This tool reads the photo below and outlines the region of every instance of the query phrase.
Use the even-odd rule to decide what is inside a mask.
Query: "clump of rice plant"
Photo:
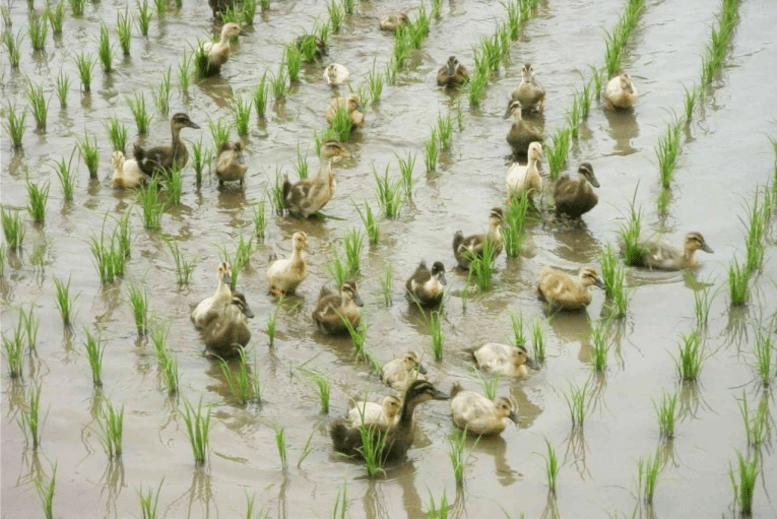
[[[221,148],[221,146],[229,140],[230,134],[230,130],[229,125],[226,121],[219,119],[215,122],[209,118],[208,125],[212,138],[214,142],[214,146],[217,150]]]
[[[48,182],[40,186],[27,180],[28,204],[28,211],[30,215],[35,223],[42,224],[45,222],[46,206],[48,198],[50,183]]]
[[[361,425],[359,428],[362,441],[361,453],[365,461],[368,477],[373,478],[385,473],[384,467],[385,459],[384,453],[387,445],[386,442],[388,429],[379,429],[374,425]]]
[[[264,238],[267,224],[267,218],[265,208],[265,200],[260,200],[256,205],[254,209],[253,221],[254,225],[254,235],[260,240]]]
[[[648,504],[652,503],[655,491],[658,476],[663,467],[663,460],[660,449],[657,449],[653,456],[646,456],[638,460],[638,486],[642,491],[644,502]]]
[[[99,160],[99,150],[98,152],[96,137],[91,140],[89,134],[85,133],[83,139],[77,136],[77,146],[84,162],[89,172],[91,179],[97,179]]]
[[[564,396],[566,402],[569,410],[573,428],[582,428],[588,406],[588,396],[589,381],[588,381],[582,386],[574,387],[570,384],[570,390],[568,396],[566,393]]]
[[[432,350],[436,361],[441,361],[443,356],[443,348],[446,335],[442,327],[441,312],[439,310],[430,312],[430,318],[429,322],[431,342]]]
[[[147,110],[145,97],[142,92],[138,92],[134,95],[134,99],[126,98],[129,108],[133,115],[139,135],[145,135],[148,131],[151,118]]]
[[[289,81],[294,83],[299,81],[299,74],[302,62],[302,55],[298,47],[295,43],[287,44],[284,54],[284,60],[288,74]]]
[[[474,279],[478,287],[482,291],[486,291],[490,289],[492,282],[492,277],[496,255],[496,245],[493,239],[485,239],[479,255],[475,257],[470,258],[470,274]]]
[[[438,143],[437,129],[433,129],[428,140],[424,142],[424,161],[427,171],[435,171],[436,169],[438,154],[439,154]]]
[[[100,34],[98,42],[98,57],[103,69],[105,73],[110,73],[112,69],[113,55],[113,50],[110,41],[108,28],[103,21],[100,28]]]
[[[471,454],[465,457],[464,454],[465,447],[468,434],[466,429],[453,433],[453,439],[449,439],[449,458],[452,464],[455,479],[457,487],[463,486],[464,482],[464,470]]]
[[[453,128],[453,120],[449,112],[445,117],[438,115],[437,134],[440,146],[442,150],[449,150],[452,142]]]
[[[329,407],[331,387],[331,382],[320,372],[308,370],[303,370],[317,387],[319,392],[320,408],[322,414],[329,414]]]
[[[267,99],[267,73],[266,70],[263,74],[261,79],[254,89],[253,96],[253,105],[258,118],[263,119],[266,113]]]
[[[273,76],[270,82],[270,88],[276,100],[280,100],[285,96],[286,90],[286,73],[282,63],[277,74]]]
[[[220,367],[231,392],[238,400],[241,404],[245,405],[252,402],[259,402],[261,398],[260,382],[256,359],[254,359],[253,372],[251,368],[248,364],[247,355],[243,348],[239,348],[239,352],[240,358],[237,370],[233,373],[227,361],[223,360],[220,361]]]
[[[17,150],[22,147],[22,138],[24,133],[27,111],[26,107],[22,110],[21,114],[17,114],[15,105],[9,105],[6,114],[8,123],[7,127],[14,149]]]
[[[148,303],[148,296],[146,290],[133,283],[129,287],[127,293],[128,300],[131,308],[138,335],[143,336],[147,333],[148,329],[149,312]]]
[[[76,54],[75,59],[76,65],[79,73],[79,77],[81,81],[82,87],[85,92],[90,92],[92,78],[92,74],[95,63],[93,55],[86,55],[83,51]]]
[[[242,97],[238,96],[233,98],[233,108],[237,133],[239,136],[243,137],[248,136],[250,115],[252,106],[252,102],[250,99],[246,101]]]
[[[403,202],[401,187],[402,180],[400,179],[391,182],[388,177],[388,165],[385,170],[383,176],[379,175],[373,165],[373,172],[376,182],[376,197],[381,208],[386,218],[393,219],[397,218],[399,214],[399,210]]]
[[[162,76],[162,80],[156,88],[152,90],[152,97],[159,113],[166,116],[169,112],[171,93],[171,67],[168,67],[166,73]]]
[[[742,416],[746,434],[748,445],[758,451],[770,435],[771,425],[771,418],[769,415],[769,401],[765,396],[761,398],[755,414],[751,419],[749,412],[746,395],[743,390],[743,395],[739,405]]]
[[[331,122],[331,127],[334,131],[338,139],[342,142],[346,142],[350,137],[353,127],[348,110],[343,106],[339,105]]]
[[[370,243],[374,244],[378,243],[380,231],[380,225],[375,219],[374,214],[368,202],[364,201],[364,213],[355,203],[354,205],[366,229],[368,239]]]
[[[55,35],[61,35],[63,27],[65,14],[65,7],[64,0],[60,0],[52,10],[50,1],[47,1],[44,16],[48,20],[51,25],[52,33]]]
[[[770,336],[759,329],[755,330],[755,341],[753,345],[753,353],[756,360],[755,365],[760,381],[764,387],[769,386],[772,378],[777,370],[777,367],[773,366],[774,345]]]
[[[123,404],[119,409],[114,408],[113,404],[105,398],[97,420],[101,433],[101,440],[106,452],[110,458],[117,458],[121,457],[123,449],[123,430],[124,408]]]
[[[155,348],[155,353],[161,376],[166,387],[169,395],[175,395],[178,391],[179,384],[178,365],[175,357],[166,346],[166,338],[167,330],[163,327],[159,326],[154,329],[151,334],[151,338]]]
[[[46,519],[54,519],[53,508],[53,500],[55,492],[56,476],[57,466],[55,463],[53,470],[52,475],[47,484],[43,482],[42,478],[38,477],[35,481],[35,486],[42,505],[44,514]]]
[[[99,337],[95,338],[88,329],[85,329],[86,338],[85,347],[89,364],[91,369],[93,384],[96,387],[102,387],[102,363],[105,347]]]
[[[620,317],[625,316],[628,303],[625,287],[625,269],[616,256],[614,251],[608,242],[605,250],[600,257],[602,277],[605,285],[605,291],[608,301],[609,316],[613,317]]]
[[[653,406],[658,419],[660,436],[665,439],[670,439],[674,438],[675,419],[677,416],[676,408],[678,397],[676,393],[670,396],[662,392],[662,397],[659,405],[653,400]]]
[[[333,251],[334,259],[327,265],[327,269],[333,277],[337,286],[342,285],[350,276],[346,265],[340,257],[337,251]]]
[[[381,289],[384,298],[384,302],[387,307],[391,306],[392,300],[391,292],[392,290],[392,281],[393,273],[391,267],[389,266],[386,271],[384,277],[380,278]]]
[[[73,298],[70,297],[70,277],[66,284],[62,280],[55,277],[54,282],[56,289],[56,303],[63,321],[63,325],[67,327],[72,324],[75,314],[73,307],[74,303],[78,296],[78,294]]]
[[[329,15],[329,23],[332,29],[332,32],[336,33],[339,32],[340,27],[342,23],[344,15],[343,11],[338,3],[334,0],[329,0],[331,1],[327,4],[327,8]]]
[[[37,129],[40,131],[45,131],[47,123],[47,115],[49,102],[45,98],[42,85],[35,85],[30,81],[28,85],[27,95],[31,108],[32,115],[36,122]]]
[[[120,11],[117,11],[117,21],[116,32],[122,52],[125,57],[130,56],[130,43],[131,37],[132,17],[129,13],[126,6],[124,12]]]
[[[18,212],[10,209],[7,212],[5,208],[0,208],[0,218],[2,222],[3,231],[6,238],[6,242],[10,251],[15,251],[21,249],[26,232],[23,222]]]
[[[115,114],[108,121],[108,122],[104,124],[107,131],[108,137],[114,151],[118,151],[125,152],[128,140],[128,129],[118,118]]]
[[[37,450],[41,442],[42,428],[45,417],[41,419],[39,411],[41,384],[31,384],[27,397],[27,406],[21,412],[21,420],[20,424],[27,443],[31,445],[33,450]]]
[[[721,4],[721,9],[716,16],[717,26],[713,27],[709,44],[707,45],[706,52],[702,59],[702,84],[706,86],[710,85],[722,67],[725,56],[733,37],[733,32],[738,22],[738,16],[737,9],[739,4],[738,0],[724,0]]]
[[[119,255],[120,254],[126,259],[130,257],[131,233],[129,222],[130,212],[128,209],[122,217],[117,220],[117,224],[114,230],[114,236],[113,238],[116,242]]]
[[[20,320],[22,324],[22,328],[27,339],[27,345],[30,350],[35,350],[37,335],[40,322],[34,315],[34,308],[31,304],[29,311],[25,312],[23,307],[19,309],[20,316]]]
[[[746,267],[740,266],[739,262],[735,259],[733,259],[729,266],[728,273],[728,281],[731,304],[735,306],[739,306],[744,305],[748,298],[749,289],[748,288],[748,280],[749,274]]]
[[[136,20],[137,24],[142,36],[147,37],[148,35],[148,30],[150,25],[150,21],[152,17],[152,13],[149,8],[148,0],[143,0],[143,2],[136,1],[136,5],[138,9],[138,16]]]
[[[711,299],[709,289],[703,289],[699,288],[694,290],[694,312],[696,319],[697,329],[701,330],[707,326],[711,304]]]
[[[128,255],[127,250],[122,243],[118,226],[110,236],[106,236],[104,225],[98,238],[94,236],[89,238],[90,248],[94,257],[102,283],[111,283],[118,277],[123,275]]]
[[[683,123],[688,124],[691,122],[694,109],[696,105],[699,100],[700,94],[700,90],[695,88],[688,90],[688,88],[684,88],[685,92],[684,100],[684,116]]]
[[[736,450],[738,469],[738,482],[735,477],[733,468],[729,468],[729,473],[736,504],[739,508],[741,516],[749,516],[752,512],[752,504],[756,480],[760,472],[757,455],[752,455],[748,458],[743,457],[740,452]]]
[[[532,356],[540,365],[544,364],[546,356],[544,334],[539,317],[534,319],[530,327],[532,344]]]
[[[357,274],[360,270],[360,256],[363,245],[363,235],[359,230],[353,229],[344,235],[344,247],[346,258],[347,271],[349,272],[349,276],[351,277]]]
[[[703,358],[703,354],[701,340],[699,335],[696,331],[692,331],[689,335],[681,334],[681,342],[678,357],[676,361],[678,372],[683,380],[691,381],[695,381],[698,377],[701,371]]]
[[[523,314],[520,311],[516,313],[511,309],[509,313],[510,319],[511,329],[513,336],[513,343],[517,345],[524,345],[526,342],[526,336],[524,328]]]
[[[181,61],[178,66],[178,80],[181,91],[185,93],[188,92],[188,88],[190,83],[191,77],[191,55],[184,51],[183,57]]]
[[[282,306],[285,301],[285,296],[282,295],[278,300],[275,308],[270,314],[268,318],[266,332],[268,336],[269,340],[269,346],[272,347],[274,342],[276,331],[277,320],[279,312]]]
[[[287,448],[285,438],[285,428],[278,426],[275,429],[275,437],[276,443],[281,461],[282,470],[285,471],[288,469],[287,456]]]
[[[180,286],[188,285],[191,278],[191,276],[196,264],[196,260],[189,261],[185,259],[180,251],[177,243],[171,239],[165,239],[175,263],[176,270],[177,284]]]
[[[673,178],[673,173],[676,168],[677,157],[679,154],[679,141],[681,126],[681,121],[676,120],[667,126],[666,133],[659,138],[655,150],[658,162],[661,184],[664,189],[669,189]]]
[[[166,206],[176,206],[181,204],[181,199],[183,187],[183,173],[180,165],[174,164],[172,168],[168,170],[163,182],[166,189]]]
[[[400,171],[400,175],[406,198],[410,199],[412,196],[413,179],[412,177],[416,158],[415,154],[408,153],[408,157],[404,158],[397,156]]]
[[[21,30],[17,33],[15,38],[10,31],[3,32],[3,42],[7,48],[9,60],[12,68],[18,69],[20,60],[20,44],[23,37]]]
[[[195,181],[198,188],[201,184],[202,180],[202,174],[205,164],[209,163],[212,155],[210,151],[207,154],[203,153],[202,139],[201,138],[197,141],[192,143],[192,166],[195,171]]]
[[[71,8],[74,17],[79,17],[83,15],[84,11],[84,7],[86,3],[86,0],[69,0],[69,4]]]
[[[48,24],[45,16],[36,15],[32,12],[29,21],[28,32],[31,42],[32,47],[34,51],[41,51],[45,49],[45,42],[48,31]]]
[[[384,83],[384,79],[383,75],[377,72],[374,67],[368,76],[368,81],[370,96],[373,104],[378,103],[381,99]]]
[[[549,172],[549,176],[553,179],[557,178],[563,167],[566,161],[570,145],[571,131],[567,126],[556,131],[552,138],[552,144],[546,147],[546,155],[548,160]]]
[[[549,441],[545,438],[547,452],[547,456],[541,456],[544,458],[546,465],[546,473],[549,489],[548,494],[555,495],[557,490],[556,481],[558,473],[560,469],[555,451]]]
[[[269,190],[268,194],[272,205],[276,214],[281,215],[283,214],[283,210],[287,208],[287,206],[283,196],[283,176],[279,167],[276,165],[275,179],[274,186]]]
[[[12,336],[6,337],[5,333],[2,334],[3,349],[9,368],[9,376],[13,379],[22,378],[23,371],[22,371],[25,349],[23,323],[20,317],[15,328]]]
[[[745,269],[749,275],[761,269],[764,258],[764,252],[763,239],[768,226],[767,216],[771,211],[765,215],[760,205],[757,194],[754,201],[750,207],[750,219],[747,234],[745,238],[746,255],[745,262]]]
[[[592,365],[595,371],[600,372],[605,370],[607,363],[608,350],[607,337],[607,333],[604,325],[599,321],[592,329],[592,340],[593,344],[592,353]]]
[[[503,239],[505,252],[508,257],[517,257],[523,249],[523,245],[526,237],[525,233],[525,229],[527,214],[530,202],[529,193],[524,191],[517,197],[511,196],[510,202],[507,206],[505,213],[505,220],[507,227],[500,230]]]
[[[485,88],[488,82],[488,72],[478,67],[470,77],[468,92],[468,99],[471,107],[475,107],[480,106],[485,94]]]
[[[161,216],[165,208],[165,204],[161,199],[158,186],[159,184],[158,176],[153,176],[146,186],[139,188],[136,197],[141,209],[141,215],[146,229],[157,229],[161,228]]]
[[[634,195],[630,203],[628,220],[625,224],[621,226],[619,232],[621,240],[623,244],[623,252],[626,264],[639,264],[644,256],[645,249],[640,243],[641,224],[642,212],[641,207],[638,211],[635,207],[636,189]]]
[[[147,493],[144,493],[141,488],[137,490],[141,511],[141,519],[156,519],[160,492],[165,477],[163,477],[158,488],[154,494],[153,489],[149,489]]]
[[[184,410],[181,416],[186,424],[186,432],[190,442],[196,466],[202,465],[206,462],[208,455],[208,448],[210,427],[211,411],[210,406],[207,406],[207,413],[203,412],[202,405],[202,399],[200,398],[196,410],[188,400],[184,399]]]
[[[67,107],[67,96],[70,86],[70,78],[61,71],[60,72],[57,77],[56,84],[56,91],[60,106],[63,109]]]
[[[255,17],[257,5],[257,0],[244,0],[242,3],[242,8],[239,13],[241,17],[242,23],[244,25],[252,25]]]
[[[161,19],[166,13],[168,8],[166,0],[154,0],[154,5],[157,17]]]

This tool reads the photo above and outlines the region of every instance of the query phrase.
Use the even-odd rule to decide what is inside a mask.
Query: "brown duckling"
[[[381,381],[397,391],[404,391],[414,380],[426,380],[424,375],[428,372],[421,363],[417,353],[413,351],[408,351],[402,357],[391,360],[384,365],[381,372]]]
[[[302,252],[307,250],[307,233],[300,231],[293,233],[292,240],[293,249],[291,256],[287,259],[278,259],[274,252],[270,255],[266,273],[269,283],[269,293],[276,297],[293,293],[299,285],[307,276],[307,267]]]
[[[379,26],[380,30],[395,32],[398,26],[407,24],[409,21],[409,17],[404,13],[391,13],[393,14],[386,15],[380,18],[379,22]]]
[[[389,427],[377,425],[371,427],[370,434],[385,434],[385,449],[383,453],[383,462],[399,460],[404,457],[414,441],[415,425],[413,417],[414,411],[419,404],[431,400],[446,400],[450,398],[447,394],[441,392],[427,381],[416,380],[407,390],[398,420]],[[349,427],[341,420],[337,420],[330,426],[330,436],[333,441],[334,450],[350,457],[363,458],[362,450],[363,448],[361,431],[359,427]]]
[[[624,72],[612,77],[606,85],[604,95],[605,102],[610,108],[621,109],[627,109],[632,107],[636,101],[638,96],[638,92],[632,80],[628,74]]]
[[[529,146],[534,142],[543,142],[543,137],[542,132],[532,123],[522,118],[522,105],[520,101],[512,101],[507,109],[514,119],[506,138],[513,150],[514,154],[521,156],[527,155]]]
[[[375,425],[386,427],[393,425],[397,416],[401,409],[402,403],[401,399],[395,396],[390,395],[383,398],[381,403],[363,401],[355,402],[353,406],[349,410],[347,416],[348,421],[351,426],[360,426],[364,425],[368,426]]]
[[[501,208],[496,207],[491,209],[489,216],[489,230],[486,234],[472,235],[465,238],[461,230],[456,232],[453,241],[453,247],[454,255],[460,268],[469,270],[470,263],[473,258],[482,256],[483,246],[485,240],[489,240],[493,241],[494,247],[494,259],[500,254],[502,249],[502,236],[500,231],[500,227],[506,227],[503,212]]]
[[[188,151],[180,136],[181,129],[187,127],[197,129],[201,128],[189,119],[188,115],[184,113],[177,113],[172,116],[170,124],[173,143],[169,146],[157,146],[146,150],[137,144],[134,145],[134,157],[143,173],[149,176],[159,173],[165,174],[175,167],[183,168],[188,163]]]
[[[360,97],[354,93],[348,93],[347,95],[335,97],[330,100],[326,112],[327,121],[331,124],[335,117],[337,112],[340,107],[345,108],[354,127],[362,126],[364,119],[364,110],[360,102]]]
[[[318,173],[314,177],[303,179],[292,185],[288,178],[284,175],[283,192],[283,197],[290,212],[301,215],[303,218],[307,218],[321,210],[333,196],[336,185],[336,181],[333,173],[332,162],[334,157],[349,158],[350,154],[340,142],[334,139],[330,139],[321,144],[320,166]]]
[[[341,285],[339,294],[335,294],[325,286],[321,289],[316,308],[311,315],[322,332],[330,334],[348,333],[348,329],[342,320],[346,317],[355,329],[358,325],[360,313],[359,307],[363,307],[363,302],[358,292],[357,285],[354,280],[348,280]]]
[[[209,323],[223,313],[224,309],[229,305],[232,299],[231,282],[231,267],[229,263],[224,262],[220,262],[217,268],[217,273],[218,285],[213,295],[201,301],[193,310],[191,314],[191,319],[197,329],[201,329],[208,325]]]
[[[243,294],[239,292],[234,292],[230,303],[223,312],[206,327],[202,334],[208,352],[224,359],[239,355],[239,349],[245,347],[250,340],[251,334],[247,326],[247,318],[253,318],[254,314],[249,307]]]
[[[416,270],[406,283],[406,291],[411,301],[413,301],[423,306],[434,306],[439,304],[442,300],[444,293],[444,287],[447,283],[445,275],[445,268],[442,262],[438,261],[434,263],[430,272],[425,262],[422,260]]]
[[[478,393],[470,391],[464,391],[460,383],[455,383],[452,388],[450,404],[453,421],[456,427],[477,435],[491,435],[503,433],[509,419],[516,425],[520,422],[517,413],[518,405],[513,397],[497,397],[493,401]]]
[[[459,63],[458,59],[454,56],[449,56],[447,63],[440,68],[437,75],[437,82],[438,86],[451,88],[456,87],[468,80],[468,73],[466,68]]]
[[[554,193],[555,207],[556,214],[563,215],[573,219],[578,218],[595,207],[598,202],[598,196],[592,187],[601,187],[590,163],[584,162],[579,166],[577,179],[573,180],[567,171],[561,175],[556,182]]]
[[[690,232],[685,236],[684,247],[682,251],[659,238],[648,239],[639,244],[644,252],[640,260],[632,265],[662,270],[679,270],[698,267],[699,263],[695,256],[695,252],[700,249],[705,252],[710,253],[714,252],[708,245],[700,232]]]
[[[511,101],[520,101],[524,113],[535,112],[540,112],[544,110],[545,88],[534,78],[534,71],[532,65],[527,62],[521,72],[522,80],[511,93]],[[508,103],[508,116],[510,108]]]
[[[488,343],[472,351],[472,354],[478,367],[487,373],[499,373],[504,376],[515,377],[519,377],[528,375],[528,371],[527,367],[536,370],[540,370],[540,365],[533,358],[529,356],[526,348],[522,345],[517,345],[513,346],[499,343]]]
[[[586,307],[593,299],[589,288],[593,285],[603,289],[605,288],[603,281],[598,276],[596,271],[590,267],[580,268],[577,277],[546,265],[541,268],[538,289],[540,295],[551,304],[565,310],[574,310]]]
[[[226,181],[237,181],[243,186],[245,174],[247,170],[247,166],[245,163],[245,156],[243,153],[243,145],[239,140],[232,142],[226,142],[220,147],[216,164],[216,175],[219,180],[219,185],[223,185]]]

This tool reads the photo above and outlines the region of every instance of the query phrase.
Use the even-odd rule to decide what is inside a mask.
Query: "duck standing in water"
[[[207,325],[202,334],[208,352],[218,357],[225,359],[239,355],[240,349],[246,346],[250,340],[251,335],[247,325],[247,318],[253,318],[254,314],[249,307],[243,294],[239,292],[233,292],[230,303],[223,312]]]
[[[437,85],[441,87],[454,88],[466,82],[469,78],[467,69],[459,63],[458,59],[454,56],[450,56],[445,64],[438,70],[437,79]]]
[[[217,317],[222,314],[224,309],[232,302],[232,292],[230,286],[232,281],[231,276],[231,266],[225,262],[220,262],[217,268],[217,273],[218,285],[213,295],[203,300],[195,307],[191,313],[191,319],[197,329],[202,329]]]
[[[621,109],[627,109],[632,107],[636,101],[638,96],[638,92],[632,80],[628,74],[624,72],[612,77],[607,83],[605,88],[604,97],[606,103],[610,108]]]
[[[269,283],[269,293],[276,297],[280,297],[285,294],[292,294],[303,280],[307,277],[307,266],[302,253],[307,249],[307,234],[301,231],[293,233],[292,240],[292,244],[293,248],[291,256],[287,259],[278,259],[274,252],[270,255],[266,273]]]
[[[180,136],[180,129],[187,128],[200,129],[198,125],[191,121],[188,115],[184,113],[177,113],[172,116],[170,124],[172,137],[172,142],[170,146],[156,146],[149,149],[145,149],[137,144],[134,144],[134,157],[139,167],[144,174],[151,176],[158,174],[166,174],[174,168],[184,168],[188,161],[188,151]]]
[[[445,275],[445,268],[442,262],[438,261],[434,263],[431,270],[427,266],[425,261],[421,261],[415,272],[406,282],[406,291],[410,300],[422,306],[436,306],[441,302],[444,294],[444,287],[447,283]]]
[[[223,186],[224,182],[233,181],[239,182],[242,188],[247,168],[245,161],[245,156],[243,153],[243,144],[239,141],[233,142],[226,142],[220,147],[216,163],[216,175],[219,180],[219,185]]]
[[[331,139],[322,143],[321,150],[319,171],[315,177],[300,180],[293,184],[284,176],[283,191],[283,198],[290,212],[307,218],[319,212],[333,197],[336,183],[332,167],[333,158],[339,156],[347,159],[351,155],[338,140]]]
[[[520,101],[512,101],[507,109],[514,119],[506,138],[512,149],[514,154],[518,156],[523,156],[527,155],[529,146],[534,142],[543,142],[543,137],[542,132],[532,123],[522,118],[522,105]]]
[[[598,196],[592,187],[601,187],[590,163],[584,162],[579,166],[577,179],[572,179],[567,171],[557,179],[554,192],[555,212],[559,215],[564,215],[575,220],[592,209],[598,204]]]
[[[532,64],[526,63],[521,72],[522,80],[511,93],[511,101],[520,101],[524,113],[535,112],[540,112],[544,110],[545,88],[535,79]],[[510,107],[508,102],[508,111],[506,115],[509,115]]]
[[[316,308],[312,316],[321,331],[328,334],[336,334],[347,333],[348,329],[344,322],[346,318],[355,329],[358,325],[360,314],[359,308],[363,306],[363,302],[358,292],[355,280],[348,280],[342,284],[338,294],[334,293],[325,286],[321,289]]]
[[[210,76],[218,74],[223,66],[228,60],[231,50],[231,40],[239,36],[247,36],[246,32],[242,30],[238,24],[230,22],[225,24],[222,28],[219,41],[213,42],[205,42],[202,49],[207,56],[207,63],[200,63],[199,70],[206,70],[206,76]]]
[[[519,198],[522,193],[526,192],[529,197],[529,201],[533,204],[532,194],[541,194],[542,182],[538,167],[538,164],[542,157],[542,144],[538,142],[532,142],[528,148],[528,162],[525,167],[517,162],[512,163],[508,170],[506,182],[510,198]]]

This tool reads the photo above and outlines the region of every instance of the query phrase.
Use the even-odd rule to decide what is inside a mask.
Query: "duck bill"
[[[513,421],[516,426],[520,423],[520,419],[516,413],[514,412],[516,411],[511,411],[508,416],[508,418],[512,421]]]
[[[185,125],[188,127],[195,129],[200,129],[200,126],[195,123],[191,121],[190,121]]]
[[[444,273],[442,272],[440,272],[438,278],[440,284],[444,286],[447,285],[447,280]]]
[[[225,284],[230,285],[232,284],[232,279],[230,274],[229,273],[225,273],[222,279]]]
[[[241,154],[237,156],[237,161],[239,164],[243,164],[246,162],[245,157],[243,154]]]
[[[540,364],[533,358],[531,357],[527,357],[525,363],[527,366],[534,370],[540,370],[541,368]]]
[[[247,36],[249,35],[245,30],[241,29],[239,33],[240,36]]]
[[[597,277],[594,285],[604,290],[607,288],[601,278]]]
[[[248,318],[254,318],[255,315],[254,314],[248,306],[246,305],[247,306],[243,306],[242,311],[244,315]]]
[[[354,301],[358,307],[363,307],[364,305],[363,301],[358,293],[356,294],[354,294]]]
[[[591,185],[597,188],[601,187],[595,175],[591,172],[590,177],[589,175],[588,179]]]
[[[438,400],[449,400],[450,396],[446,393],[443,392],[436,389],[435,388],[433,396],[433,399]]]
[[[427,374],[427,369],[420,363],[418,364],[417,365],[417,369],[420,374]]]
[[[511,102],[512,101],[508,100],[508,105],[505,112],[503,117],[506,119],[510,117],[511,113],[511,108],[510,110]]]
[[[702,243],[700,248],[701,248],[702,251],[709,253],[714,253],[713,249],[706,244],[707,243]]]

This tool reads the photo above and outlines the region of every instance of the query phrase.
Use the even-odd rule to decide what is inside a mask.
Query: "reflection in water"
[[[599,242],[588,229],[586,223],[581,219],[574,220],[562,219],[557,219],[555,229],[554,236],[559,244],[553,252],[559,257],[574,263],[583,264],[589,263],[595,259],[601,254],[602,248]]]
[[[558,519],[560,516],[558,509],[557,499],[555,493],[549,491],[547,495],[546,505],[541,516],[542,519]]]
[[[122,489],[126,486],[125,481],[125,475],[124,466],[121,458],[111,458],[108,463],[101,477],[103,484],[101,491],[101,496],[103,496],[107,490],[106,512],[110,513],[112,509],[116,512],[115,516],[119,516],[116,501]]]
[[[562,344],[570,343],[579,341],[581,345],[578,358],[583,363],[587,364],[591,362],[591,355],[592,349],[591,342],[592,326],[586,308],[574,311],[556,311],[550,315],[548,317],[553,333],[561,340]]]
[[[279,519],[287,519],[287,505],[286,500],[288,488],[290,482],[287,471],[283,470],[282,472],[283,480],[279,488],[278,497],[278,512],[276,517]]]
[[[16,486],[22,486],[26,484],[31,484],[37,481],[44,481],[46,478],[39,458],[39,454],[37,450],[33,451],[26,450],[22,452],[22,466],[27,468],[26,473],[23,468],[16,482]]]
[[[587,447],[585,442],[584,431],[583,427],[573,427],[567,437],[566,441],[567,445],[564,457],[564,464],[573,464],[582,479],[586,479],[586,475],[592,476],[586,464],[586,455]]]
[[[678,419],[691,418],[696,418],[699,411],[712,409],[701,397],[699,391],[699,382],[684,380],[681,386],[678,415]]]
[[[742,347],[749,343],[748,329],[749,319],[747,306],[738,306],[730,305],[728,311],[728,318],[725,331],[726,339],[726,344],[732,344],[736,346],[737,354],[741,354]]]
[[[628,155],[639,151],[631,146],[631,141],[639,135],[639,129],[634,109],[620,110],[605,109],[604,111],[610,127],[610,136],[616,143],[614,150],[618,155]]]
[[[212,502],[211,477],[204,467],[200,466],[195,468],[192,475],[192,482],[189,489],[171,503],[170,508],[183,499],[187,498],[187,517],[199,517],[206,518],[210,517],[210,511],[212,503],[215,509],[215,503]],[[198,513],[192,513],[194,506],[198,501],[201,507]],[[218,510],[216,509],[216,516],[218,517]]]
[[[385,501],[385,497],[382,491],[382,482],[376,480],[372,478],[367,478],[368,487],[364,495],[363,503],[364,507],[365,517],[378,518],[390,518],[390,514]],[[341,488],[338,488],[338,499],[340,496]]]
[[[471,436],[467,439],[467,446],[468,450],[487,454],[494,457],[495,474],[499,483],[503,486],[508,486],[516,482],[519,478],[519,473],[511,468],[507,462],[506,456],[507,444],[506,440],[499,434],[494,436],[486,436],[478,438]]]

